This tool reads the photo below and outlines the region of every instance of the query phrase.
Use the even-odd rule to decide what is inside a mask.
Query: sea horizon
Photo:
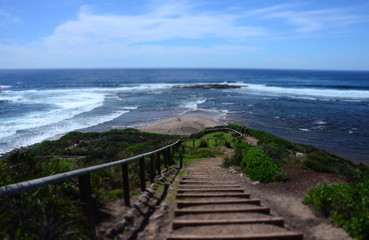
[[[65,68],[58,69],[0,69],[0,154],[25,146],[40,142],[54,136],[76,130],[89,131],[101,131],[115,128],[138,127],[146,123],[186,114],[195,115],[207,115],[214,119],[246,126],[266,131],[295,142],[313,145],[353,161],[369,164],[369,135],[367,119],[369,119],[369,71],[347,70],[246,69],[232,68]],[[239,85],[240,89],[214,89],[210,90],[190,88],[175,88],[178,86],[198,84],[218,84]]]

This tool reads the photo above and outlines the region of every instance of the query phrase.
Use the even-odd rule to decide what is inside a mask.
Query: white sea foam
[[[30,145],[37,143],[49,138],[75,130],[84,128],[100,124],[114,119],[130,111],[117,111],[112,113],[103,115],[86,118],[74,118],[66,119],[57,123],[20,131],[12,135],[5,138],[0,136],[0,142],[6,142],[10,144],[4,145],[0,145],[0,155],[12,149]]]
[[[47,90],[43,91],[24,91],[16,92],[8,97],[13,103],[30,104],[46,104],[50,106],[50,109],[46,110],[36,110],[19,117],[2,118],[0,124],[0,137],[6,137],[14,134],[18,131],[44,126],[59,122],[63,120],[72,118],[80,113],[87,112],[102,105],[104,101],[104,94],[91,92],[92,91],[74,90]]]
[[[309,129],[299,128],[299,130],[309,132],[307,131],[311,131]]]
[[[12,88],[12,86],[8,85],[0,85],[0,89],[5,89]]]
[[[261,84],[247,84],[247,87],[237,90],[240,91],[247,92],[254,91],[258,93],[267,93],[278,94],[276,95],[281,96],[287,95],[291,97],[297,97],[302,96],[312,98],[310,97],[315,97],[316,100],[321,100],[318,98],[342,99],[340,98],[347,99],[369,99],[369,91],[359,90],[350,90],[328,89],[324,89],[302,88],[291,88],[279,87],[269,86]]]
[[[116,90],[107,92],[100,89],[98,91],[89,89],[71,89],[67,90],[40,90],[18,91],[6,94],[2,94],[2,99],[10,104],[26,104],[35,105],[35,110],[16,117],[8,117],[0,116],[0,154],[16,148],[36,143],[59,134],[63,134],[67,132],[97,125],[114,119],[125,113],[138,108],[137,106],[128,106],[117,109],[113,112],[104,112],[104,114],[98,114],[80,115],[91,111],[102,106],[107,95],[116,94]],[[42,104],[40,110],[36,107],[38,104]]]
[[[200,98],[196,99],[190,99],[185,101],[182,105],[182,107],[186,108],[187,109],[196,110],[198,109],[198,105],[199,105],[206,102],[208,100],[205,98]]]
[[[315,121],[313,123],[317,125],[327,125],[328,123],[324,121],[320,120]]]

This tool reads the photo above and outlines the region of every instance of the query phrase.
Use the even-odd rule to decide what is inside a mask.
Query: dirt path
[[[222,158],[214,158],[200,161],[192,164],[185,169],[183,179],[178,178],[174,184],[169,188],[168,197],[158,211],[151,217],[150,222],[144,231],[139,234],[137,239],[156,239],[160,240],[172,237],[167,239],[180,239],[177,235],[205,235],[213,237],[223,234],[231,235],[238,234],[262,234],[271,233],[288,234],[292,232],[302,233],[306,240],[341,240],[352,239],[342,229],[334,227],[324,217],[318,217],[306,206],[301,203],[303,196],[302,192],[286,191],[284,183],[262,184],[253,182],[236,169],[226,169],[221,167]],[[207,194],[222,193],[218,191],[213,193],[213,188],[230,190],[226,194],[239,194],[238,196],[204,197],[194,196],[198,194]],[[248,219],[261,219],[271,221],[267,224],[254,223],[250,224],[246,223]],[[224,224],[224,219],[233,219],[234,224]],[[212,221],[212,225],[203,225],[204,223]],[[199,187],[206,191],[198,192]],[[223,221],[220,226],[216,221]],[[283,219],[284,227],[280,227]],[[223,201],[217,204],[213,201]],[[250,194],[250,198],[243,194]],[[183,194],[192,194],[187,196]]]

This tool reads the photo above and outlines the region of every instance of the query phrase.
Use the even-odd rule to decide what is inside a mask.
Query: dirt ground
[[[332,226],[327,219],[314,213],[310,208],[301,203],[306,192],[311,188],[325,184],[341,183],[345,183],[345,180],[333,174],[322,173],[318,173],[296,168],[286,168],[290,179],[284,183],[280,182],[276,183],[265,184],[253,182],[249,179],[237,168],[223,168],[221,171],[222,180],[236,181],[248,193],[250,193],[252,198],[261,199],[261,206],[267,206],[271,208],[271,215],[284,218],[286,228],[292,231],[304,233],[304,239],[311,240],[340,240],[353,239],[347,235],[343,229]],[[126,239],[153,239],[158,240],[165,239],[171,231],[171,226],[174,216],[173,212],[176,206],[175,199],[176,189],[178,182],[178,178],[169,188],[167,200],[163,201],[160,208],[151,216],[146,227],[134,238],[127,237]],[[213,160],[221,164],[223,158],[217,158]],[[191,165],[192,169],[197,165],[201,166],[201,161]]]

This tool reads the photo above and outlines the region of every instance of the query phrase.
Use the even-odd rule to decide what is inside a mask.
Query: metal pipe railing
[[[116,166],[121,165],[124,200],[126,206],[130,206],[129,186],[128,167],[128,163],[139,159],[140,188],[143,192],[146,188],[145,166],[144,157],[150,157],[149,171],[150,177],[150,181],[153,182],[155,173],[160,174],[161,172],[161,163],[166,167],[169,165],[173,155],[183,141],[178,139],[176,142],[156,150],[129,158],[85,168],[49,176],[0,187],[0,197],[8,197],[45,186],[63,182],[74,178],[78,178],[80,196],[80,200],[82,204],[82,209],[83,213],[90,222],[91,227],[94,231],[94,210],[92,194],[91,180],[90,177],[92,173]],[[242,137],[242,133],[230,128],[218,128],[211,131],[224,130],[236,132],[239,136],[232,139],[236,139]],[[183,162],[182,154],[180,154],[179,168],[182,168]],[[160,157],[161,152],[163,155],[163,163],[160,162]],[[185,141],[194,141],[199,139],[191,139]]]
[[[128,163],[138,159],[144,158],[156,153],[158,153],[176,145],[181,141],[179,140],[174,143],[164,147],[151,152],[146,153],[129,158],[116,161],[76,170],[49,176],[22,182],[0,187],[0,192],[2,196],[10,196],[38,188],[48,185],[63,182],[70,179],[78,177],[98,171],[109,168],[119,165]]]
[[[158,174],[160,174],[160,154],[163,153],[164,157],[164,163],[167,165],[171,158],[168,150],[172,149],[181,144],[181,140],[177,140],[177,141],[160,149],[129,158],[107,163],[85,168],[49,176],[22,182],[0,187],[0,197],[7,197],[18,194],[45,186],[62,182],[75,178],[78,178],[80,198],[83,214],[88,220],[92,231],[95,231],[95,213],[92,192],[91,180],[90,177],[92,173],[116,166],[121,165],[122,170],[123,192],[124,202],[126,206],[130,206],[129,184],[128,171],[128,163],[136,160],[140,161],[139,168],[140,166],[140,187],[143,192],[146,188],[145,168],[144,159],[145,157],[157,155],[158,165]],[[180,168],[182,165],[182,159],[180,156]],[[153,180],[153,176],[151,176],[149,180]],[[154,163],[149,164],[153,167]],[[154,171],[151,168],[151,173]],[[154,159],[152,156],[150,160]]]

